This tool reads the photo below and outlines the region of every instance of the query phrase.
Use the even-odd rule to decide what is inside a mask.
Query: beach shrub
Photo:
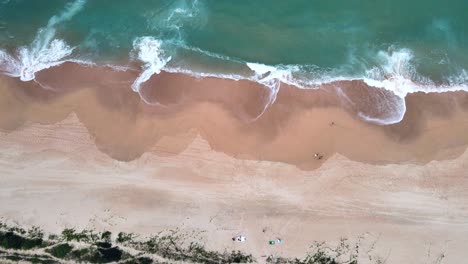
[[[251,254],[245,254],[239,251],[232,251],[229,256],[227,260],[227,263],[251,263],[253,262],[253,258]]]
[[[177,230],[171,230],[160,233],[145,240],[135,240],[136,234],[119,232],[114,242],[110,231],[99,233],[89,230],[77,231],[72,228],[63,229],[60,236],[49,235],[47,240],[43,240],[44,234],[39,228],[35,227],[27,230],[17,227],[10,228],[3,224],[0,228],[0,247],[7,249],[18,249],[25,250],[40,247],[47,247],[42,255],[32,254],[28,251],[21,255],[17,252],[9,253],[0,251],[0,258],[16,261],[27,261],[33,263],[59,263],[56,258],[78,263],[108,263],[112,262],[144,264],[159,263],[159,261],[154,261],[151,256],[144,256],[148,254],[153,254],[171,261],[213,264],[234,263],[249,263],[254,262],[252,255],[243,253],[239,251],[221,252],[208,250],[200,243],[200,239],[193,237],[193,233],[189,234],[181,233]],[[332,264],[337,263],[344,264],[336,261],[324,251],[316,251],[315,254],[310,254],[304,260],[272,258],[267,259],[269,263],[322,264]],[[115,245],[113,248],[113,242],[121,243],[130,248],[140,252],[136,255],[125,251]],[[69,242],[74,241],[87,244],[85,247],[76,249]],[[357,264],[351,262],[347,264]]]
[[[111,248],[112,246],[112,244],[108,242],[96,242],[95,245],[100,248]]]
[[[9,232],[0,232],[0,245],[2,248],[9,249],[19,249],[26,250],[42,246],[43,240],[40,238],[34,238],[30,239],[17,234],[11,231],[7,231]]]
[[[32,228],[27,231],[27,237],[30,238],[36,238],[43,239],[44,235],[44,233],[39,227],[35,226],[32,227]]]
[[[323,242],[315,242],[310,248],[311,250],[309,251],[304,259],[294,258],[293,259],[273,256],[269,256],[266,261],[267,263],[282,264],[358,264],[357,258],[359,246],[359,242],[352,248],[347,239],[342,238],[337,246],[333,246],[327,245]]]
[[[98,241],[101,236],[97,233],[96,233],[91,230],[82,230],[82,231],[78,233],[75,229],[71,228],[67,228],[62,231],[62,239],[68,241],[74,241],[91,243],[97,241]]]
[[[25,262],[32,263],[51,264],[55,264],[59,263],[48,255],[43,255],[23,253],[13,252],[8,252],[0,250],[0,263],[5,263],[1,260],[8,260],[11,262]]]
[[[100,259],[101,259],[103,263],[114,262],[120,261],[122,257],[122,251],[117,247],[114,247],[110,248],[98,248],[98,252],[100,253]]]
[[[35,227],[28,230],[17,227],[8,227],[2,223],[0,227],[0,247],[7,249],[20,249],[25,250],[37,247],[48,247],[43,251],[47,254],[41,255],[10,253],[0,254],[0,258],[4,258],[27,261],[34,263],[59,263],[53,257],[73,262],[94,263],[109,263],[109,262],[150,264],[156,262],[151,258],[139,254],[154,254],[169,260],[211,264],[226,263],[246,263],[254,261],[252,256],[244,254],[239,251],[225,252],[219,252],[207,250],[196,241],[184,246],[188,239],[195,239],[188,234],[180,234],[178,230],[174,230],[159,234],[143,241],[135,240],[136,234],[120,232],[115,240],[116,243],[122,243],[126,246],[140,251],[141,253],[134,255],[112,246],[112,234],[108,231],[97,233],[90,230],[84,230],[79,232],[72,228],[63,229],[60,236],[50,234],[47,240],[43,240],[44,234],[39,228]],[[74,241],[89,244],[83,248],[75,249],[69,242]]]
[[[131,242],[136,236],[135,234],[131,233],[120,232],[117,237],[116,242],[119,243]]]
[[[179,237],[172,234],[171,235],[157,236],[152,237],[148,241],[141,243],[138,247],[138,249],[161,256],[168,259],[178,261],[188,261],[196,263],[205,263],[209,264],[222,263],[248,263],[253,262],[253,257],[249,254],[244,254],[239,251],[225,252],[221,252],[206,250],[203,246],[198,243],[193,242],[187,247],[180,246]]]
[[[76,261],[80,262],[95,263],[102,263],[98,260],[100,260],[100,256],[97,250],[96,250],[89,247],[88,248],[84,248],[76,250],[71,251],[69,254],[71,254],[66,258]]]
[[[137,258],[132,258],[119,263],[126,264],[151,264],[155,262],[150,258],[148,257],[135,257]]]
[[[70,252],[70,256],[69,258],[78,260],[82,258],[87,255],[89,255],[90,250],[87,248],[84,248],[80,249],[74,250]]]
[[[117,247],[105,248],[96,248],[91,246],[89,247],[71,251],[67,256],[67,259],[84,262],[93,263],[102,263],[117,262],[121,260],[123,252]]]
[[[55,246],[49,249],[44,250],[49,253],[53,256],[59,258],[64,258],[72,251],[73,247],[67,243],[63,243]]]
[[[301,263],[308,264],[339,264],[334,258],[328,255],[327,256],[324,252],[320,252],[310,256],[306,257],[306,259]]]
[[[14,232],[21,235],[26,235],[27,233],[28,232],[24,229],[19,227],[13,226],[14,227],[8,226],[5,225],[4,227],[6,227],[1,229],[6,229],[7,231]]]
[[[23,238],[20,236],[12,232],[4,232],[0,233],[0,245],[2,248],[9,249],[21,249],[22,243]]]
[[[111,242],[112,233],[110,231],[107,231],[103,232],[101,236],[101,240],[108,242]]]

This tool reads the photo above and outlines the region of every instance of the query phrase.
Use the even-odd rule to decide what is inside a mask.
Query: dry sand
[[[378,255],[390,263],[434,263],[441,254],[445,254],[444,263],[464,263],[468,257],[465,247],[468,242],[468,155],[466,151],[468,122],[466,93],[414,94],[407,98],[408,112],[401,124],[382,126],[365,123],[355,117],[355,108],[341,104],[330,87],[309,92],[283,86],[274,105],[256,120],[268,95],[264,88],[250,82],[233,82],[210,79],[196,80],[188,77],[163,74],[152,79],[142,91],[145,100],[159,105],[149,106],[127,88],[135,74],[130,72],[116,74],[109,70],[85,69],[66,64],[63,69],[55,69],[38,76],[38,81],[51,90],[45,90],[33,83],[24,83],[3,76],[0,81],[0,188],[0,216],[22,225],[38,225],[51,232],[57,232],[65,227],[90,228],[135,232],[143,235],[178,227],[184,232],[195,230],[204,231],[203,240],[210,249],[240,249],[253,254],[261,262],[262,255],[303,256],[313,241],[322,240],[333,243],[344,237],[354,240],[363,235],[362,263],[374,263]],[[241,233],[249,239],[246,243],[233,243],[230,238]],[[285,240],[282,245],[269,246],[267,241],[279,237]],[[320,160],[313,158],[316,151],[325,157]],[[65,78],[68,82],[65,90],[59,82]],[[367,88],[355,83],[356,91]]]

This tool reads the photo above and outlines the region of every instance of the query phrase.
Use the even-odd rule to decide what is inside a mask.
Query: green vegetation
[[[44,234],[37,226],[27,230],[17,227],[12,227],[0,222],[0,248],[11,250],[16,250],[12,252],[0,250],[0,259],[15,261],[28,261],[32,263],[56,263],[69,262],[94,263],[108,263],[112,262],[145,264],[160,263],[150,256],[172,260],[177,260],[198,263],[216,264],[221,263],[248,263],[253,262],[252,256],[238,251],[228,252],[219,252],[207,250],[200,244],[195,242],[187,243],[190,238],[187,234],[181,234],[176,230],[150,237],[146,240],[137,239],[136,234],[119,232],[114,242],[111,232],[107,231],[101,233],[90,230],[77,231],[73,228],[64,229],[60,235],[51,234],[44,240]],[[29,249],[41,249],[33,254]],[[125,248],[134,250],[131,252],[140,252],[131,254]],[[37,252],[42,252],[38,256]]]
[[[102,241],[111,242],[112,233],[110,231],[106,231],[102,233],[101,238]]]
[[[9,260],[13,262],[27,261],[32,263],[49,264],[53,264],[60,263],[51,257],[47,255],[31,254],[25,253],[25,251],[11,253],[6,251],[0,250],[0,263],[2,263],[1,259]]]
[[[119,263],[126,264],[148,264],[155,263],[151,258],[145,257],[138,257],[130,259],[129,259],[122,262]]]
[[[100,259],[102,259],[102,262],[107,263],[107,262],[120,261],[122,256],[122,251],[117,247],[112,247],[110,248],[98,248],[98,251],[100,255]]]
[[[106,231],[101,233],[90,230],[77,231],[72,228],[64,229],[60,235],[48,235],[48,239],[44,239],[44,234],[37,226],[27,230],[17,227],[12,227],[0,222],[0,260],[21,261],[49,264],[75,262],[82,263],[111,263],[142,264],[161,263],[161,259],[168,261],[177,261],[212,264],[237,263],[251,263],[256,261],[251,255],[238,251],[228,251],[220,252],[208,250],[200,243],[201,239],[192,234],[183,233],[178,230],[171,230],[157,234],[146,239],[139,239],[135,234],[119,232],[116,238],[112,240],[112,232]],[[321,243],[316,243],[312,245],[305,257],[301,259],[297,258],[290,259],[277,256],[270,256],[266,259],[266,263],[279,264],[358,264],[359,242],[352,246],[346,239],[342,239],[340,243],[334,247]]]
[[[132,233],[128,233],[120,232],[116,240],[117,243],[125,243],[131,241],[137,237],[137,236]]]
[[[339,243],[336,247],[332,247],[322,242],[321,243],[317,242],[312,245],[310,249],[305,258],[301,259],[296,258],[292,259],[284,258],[280,257],[270,256],[267,259],[267,263],[278,264],[358,264],[357,258],[359,251],[359,241],[353,246],[349,244],[349,243],[346,239],[342,238]]]
[[[4,248],[5,249],[15,249],[26,250],[31,249],[36,247],[40,247],[44,244],[42,238],[28,237],[24,237],[14,232],[10,231],[5,232],[1,231],[0,232],[0,247]]]
[[[253,257],[249,254],[245,254],[239,251],[225,252],[219,252],[207,250],[200,244],[196,242],[192,242],[186,246],[182,246],[187,240],[186,236],[179,234],[178,230],[174,230],[162,233],[151,237],[147,240],[134,240],[135,235],[120,233],[116,241],[143,252],[151,253],[169,260],[193,262],[196,263],[248,263],[253,262]]]
[[[62,231],[62,238],[66,241],[73,241],[89,243],[93,243],[99,240],[102,236],[102,234],[93,232],[92,230],[83,230],[80,232],[76,232],[76,230],[72,228],[67,228]]]
[[[74,247],[66,243],[62,244],[59,244],[50,248],[45,250],[48,253],[57,258],[61,258],[62,259],[66,257],[68,253],[70,253]]]

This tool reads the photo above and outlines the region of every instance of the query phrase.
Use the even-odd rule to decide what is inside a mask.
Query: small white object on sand
[[[241,235],[238,236],[233,238],[234,241],[240,242],[244,242],[246,241],[246,237]]]

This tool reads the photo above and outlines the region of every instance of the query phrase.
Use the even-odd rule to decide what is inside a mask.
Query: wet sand
[[[166,136],[178,135],[194,128],[207,141],[213,149],[241,159],[278,161],[296,165],[305,170],[317,168],[328,158],[338,153],[352,160],[374,164],[405,163],[423,164],[433,160],[453,158],[462,154],[468,141],[468,136],[465,132],[468,127],[468,93],[454,92],[438,94],[411,94],[406,98],[407,111],[402,122],[392,125],[378,125],[363,121],[358,117],[359,113],[374,113],[377,117],[382,98],[391,99],[391,93],[368,87],[357,81],[328,85],[312,90],[304,90],[282,85],[274,104],[264,111],[265,106],[268,102],[269,90],[260,84],[248,81],[235,81],[210,78],[198,79],[180,74],[164,73],[154,77],[144,85],[141,92],[143,100],[128,88],[138,73],[130,72],[116,72],[109,69],[85,67],[69,64],[37,74],[37,80],[50,90],[44,89],[34,82],[24,83],[12,78],[3,77],[1,89],[2,96],[0,126],[4,131],[13,131],[25,123],[34,122],[49,124],[59,121],[74,112],[91,134],[100,150],[114,159],[125,161],[135,160]],[[168,152],[176,154],[184,150],[190,141],[175,143],[176,147],[168,146]],[[348,96],[346,100],[338,94],[337,88]],[[313,156],[318,152],[325,158],[318,160]]]
[[[275,103],[262,114],[269,95],[265,87],[252,82],[193,78],[178,74],[162,73],[144,85],[141,93],[146,103],[129,88],[137,73],[68,65],[38,73],[37,80],[43,87],[33,82],[26,83],[7,77],[0,77],[0,162],[1,184],[0,215],[22,224],[41,226],[52,232],[70,226],[129,231],[146,234],[177,227],[187,230],[205,230],[206,245],[214,249],[237,248],[253,253],[261,261],[261,255],[276,254],[301,257],[313,240],[337,241],[343,236],[354,239],[363,234],[369,243],[378,241],[372,253],[389,259],[387,263],[424,263],[435,260],[443,251],[447,256],[447,263],[461,263],[468,257],[463,248],[467,241],[468,157],[465,151],[468,140],[468,97],[466,93],[412,94],[406,98],[407,112],[402,123],[385,126],[365,122],[357,117],[357,111],[379,115],[375,107],[365,107],[369,102],[378,105],[380,97],[393,96],[384,92],[361,103],[353,98],[364,98],[370,88],[356,82],[334,84],[314,90],[302,90],[282,85]],[[244,244],[233,244],[230,237],[244,233],[250,241]],[[265,241],[278,236],[286,241],[278,247],[268,246]],[[346,93],[353,105],[338,95],[337,87]],[[319,160],[314,157],[315,152],[324,156]]]

